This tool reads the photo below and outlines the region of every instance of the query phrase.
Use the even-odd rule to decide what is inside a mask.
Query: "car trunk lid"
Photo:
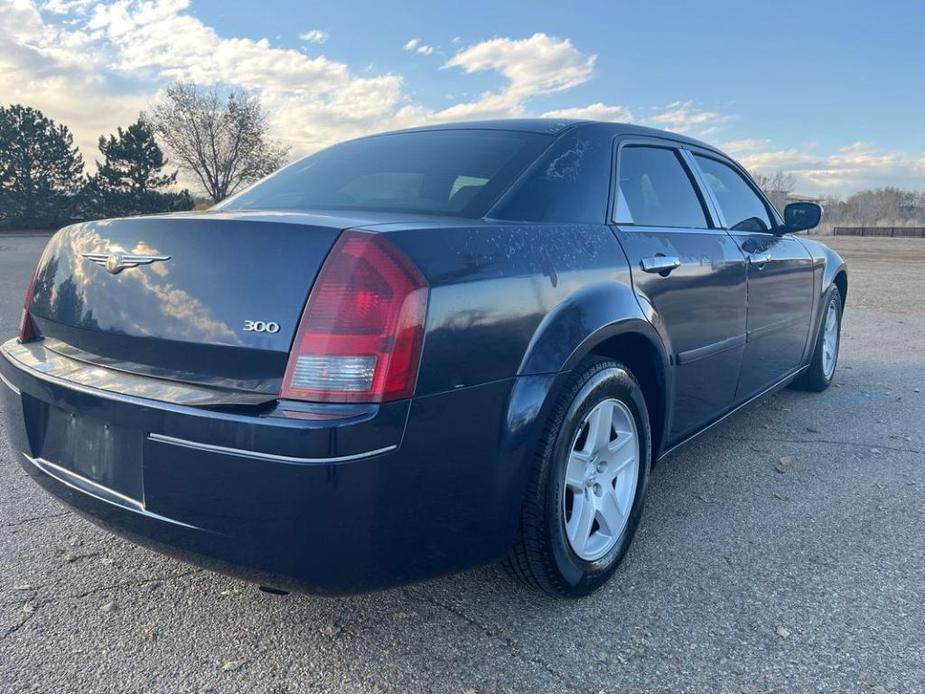
[[[157,377],[271,394],[278,393],[292,340],[311,286],[324,259],[342,230],[361,220],[324,215],[277,215],[190,215],[119,219],[84,223],[65,228],[53,237],[41,260],[29,309],[36,326],[49,345],[77,358],[108,367]]]

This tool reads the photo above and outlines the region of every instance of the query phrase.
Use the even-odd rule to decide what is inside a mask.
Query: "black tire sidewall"
[[[558,573],[571,592],[580,595],[591,591],[607,580],[619,564],[630,545],[641,516],[651,465],[650,429],[644,397],[638,384],[626,369],[614,362],[605,362],[602,368],[585,379],[570,405],[557,434],[549,462],[545,511],[550,551]],[[634,417],[640,441],[640,459],[636,490],[628,521],[619,540],[607,554],[594,561],[583,560],[574,553],[567,538],[563,515],[561,511],[565,489],[565,471],[572,443],[579,427],[590,410],[600,402],[610,398],[615,398],[626,404]]]
[[[834,285],[826,295],[823,306],[823,310],[815,352],[811,368],[815,371],[814,377],[824,386],[828,386],[834,379],[840,355],[841,341],[841,334],[843,306],[840,291]],[[835,360],[831,374],[826,375],[824,367],[824,344],[825,322],[829,306],[833,298],[837,298],[838,303],[837,316],[837,336]]]

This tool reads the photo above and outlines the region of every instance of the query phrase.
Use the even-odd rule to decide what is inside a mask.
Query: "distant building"
[[[819,204],[823,203],[824,197],[817,195],[802,194],[796,193],[784,193],[784,199],[788,202],[811,202]]]

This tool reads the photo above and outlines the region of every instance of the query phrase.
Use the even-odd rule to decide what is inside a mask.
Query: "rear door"
[[[715,154],[693,153],[693,159],[700,171],[708,194],[712,196],[722,223],[747,259],[748,294],[747,337],[737,400],[743,400],[769,387],[800,366],[809,330],[814,288],[812,257],[800,241],[790,235],[774,233],[779,224],[772,208],[738,167]]]
[[[668,343],[673,364],[673,391],[668,444],[679,440],[729,409],[734,401],[746,326],[746,273],[744,257],[731,237],[715,223],[695,182],[686,155],[670,141],[634,138],[621,141],[618,146],[617,175],[613,227],[630,261],[634,289],[644,309],[649,305],[654,311],[656,326]]]

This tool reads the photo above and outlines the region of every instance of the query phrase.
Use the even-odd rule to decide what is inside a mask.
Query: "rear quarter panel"
[[[522,375],[553,373],[567,366],[572,352],[604,321],[597,295],[624,296],[623,309],[642,319],[641,309],[632,297],[628,265],[621,248],[609,228],[602,224],[488,224],[465,227],[405,229],[390,233],[390,237],[422,270],[432,286],[417,393],[418,397]]]

